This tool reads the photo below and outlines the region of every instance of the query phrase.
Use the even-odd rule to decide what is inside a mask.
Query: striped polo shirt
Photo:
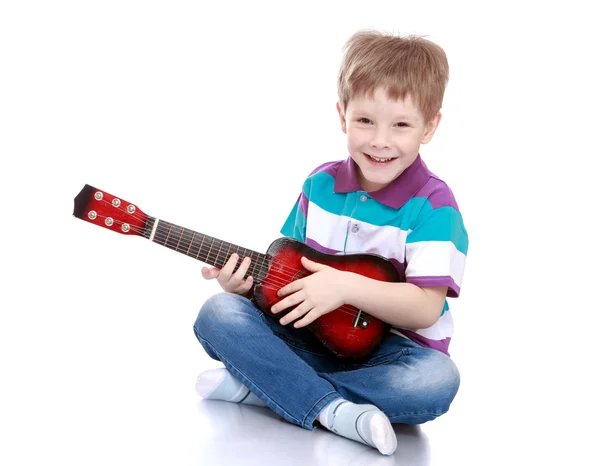
[[[320,251],[331,254],[372,253],[385,257],[394,264],[402,280],[423,287],[448,286],[447,297],[459,297],[468,246],[468,238],[459,209],[450,188],[429,170],[420,156],[394,181],[379,191],[369,193],[362,190],[357,177],[357,168],[350,156],[345,160],[325,163],[314,170],[304,182],[301,193],[281,230],[282,235],[297,239]],[[439,319],[428,329],[391,328],[391,332],[408,338],[423,346],[429,347],[447,354],[454,326],[447,298]]]

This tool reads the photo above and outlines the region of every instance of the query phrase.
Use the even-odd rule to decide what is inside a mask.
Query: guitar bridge
[[[370,315],[366,314],[359,310],[357,313],[353,322],[353,326],[356,327],[365,328],[368,326],[370,319]]]

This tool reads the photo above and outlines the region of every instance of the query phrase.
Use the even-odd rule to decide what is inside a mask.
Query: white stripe
[[[322,246],[339,251],[344,251],[344,243],[346,245],[345,253],[355,253],[360,252],[378,254],[384,257],[397,260],[402,264],[404,260],[404,254],[407,236],[409,232],[393,226],[379,226],[357,220],[347,216],[341,216],[328,212],[310,201],[306,236]],[[358,228],[356,232],[352,232],[352,227],[355,223]],[[348,238],[346,242],[346,234]]]
[[[409,243],[406,247],[407,262],[406,277],[427,277],[450,276],[460,288],[462,282],[466,258],[465,254],[457,250],[454,244],[450,241],[421,241],[423,242]]]
[[[410,339],[407,336],[401,333],[396,329],[392,327],[391,329],[390,327],[390,333],[392,333],[399,336],[403,337],[407,339]]]
[[[440,341],[453,336],[454,326],[453,319],[450,311],[446,311],[431,327],[424,329],[409,329],[412,331],[430,340],[435,340]],[[389,332],[407,338],[406,336],[401,333],[402,329],[397,330],[393,328]]]
[[[448,310],[438,319],[434,325],[428,328],[415,330],[415,332],[422,336],[431,340],[441,340],[452,337],[453,333],[454,327],[453,319],[450,311]]]
[[[309,202],[308,212],[311,214],[307,216],[306,238],[315,241],[322,246],[338,251],[343,251],[347,226],[349,217],[334,215],[324,210],[314,203]]]

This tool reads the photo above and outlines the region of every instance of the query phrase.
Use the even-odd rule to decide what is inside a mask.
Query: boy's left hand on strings
[[[305,257],[301,257],[302,265],[312,274],[294,281],[281,288],[278,292],[278,297],[285,297],[271,308],[272,313],[277,313],[293,306],[297,306],[280,320],[281,325],[285,325],[303,316],[305,316],[293,324],[295,328],[300,328],[309,324],[321,316],[339,307],[344,304],[344,277],[347,273],[336,269],[310,260]]]

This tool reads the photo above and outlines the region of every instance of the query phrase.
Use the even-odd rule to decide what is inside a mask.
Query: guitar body
[[[372,254],[358,254],[338,255],[322,253],[299,241],[289,238],[279,238],[270,245],[266,253],[259,253],[147,215],[138,206],[86,184],[75,198],[73,215],[82,220],[124,235],[136,235],[215,267],[222,268],[232,254],[236,253],[241,257],[250,257],[251,265],[245,276],[252,275],[255,281],[253,300],[264,313],[273,317],[270,308],[280,300],[276,292],[284,286],[309,274],[300,262],[302,256],[339,270],[356,273],[377,280],[393,282],[400,281],[399,274],[391,262],[380,256]],[[350,305],[344,305],[320,317],[307,327],[332,353],[341,358],[364,358],[377,348],[389,330],[387,324]],[[292,310],[277,314],[278,319]]]
[[[398,273],[393,264],[383,257],[371,254],[358,254],[340,255],[326,254],[316,250],[301,242],[290,238],[279,238],[270,245],[266,253],[270,259],[265,278],[255,285],[253,300],[264,313],[271,316],[270,308],[282,299],[277,296],[277,291],[286,284],[309,274],[300,262],[302,256],[319,263],[344,271],[357,273],[370,278],[383,281],[399,281]],[[389,330],[389,325],[361,311],[353,306],[345,305],[320,317],[307,327],[331,352],[340,357],[361,358],[367,356],[377,348]],[[278,319],[292,310],[290,309],[277,314]]]

